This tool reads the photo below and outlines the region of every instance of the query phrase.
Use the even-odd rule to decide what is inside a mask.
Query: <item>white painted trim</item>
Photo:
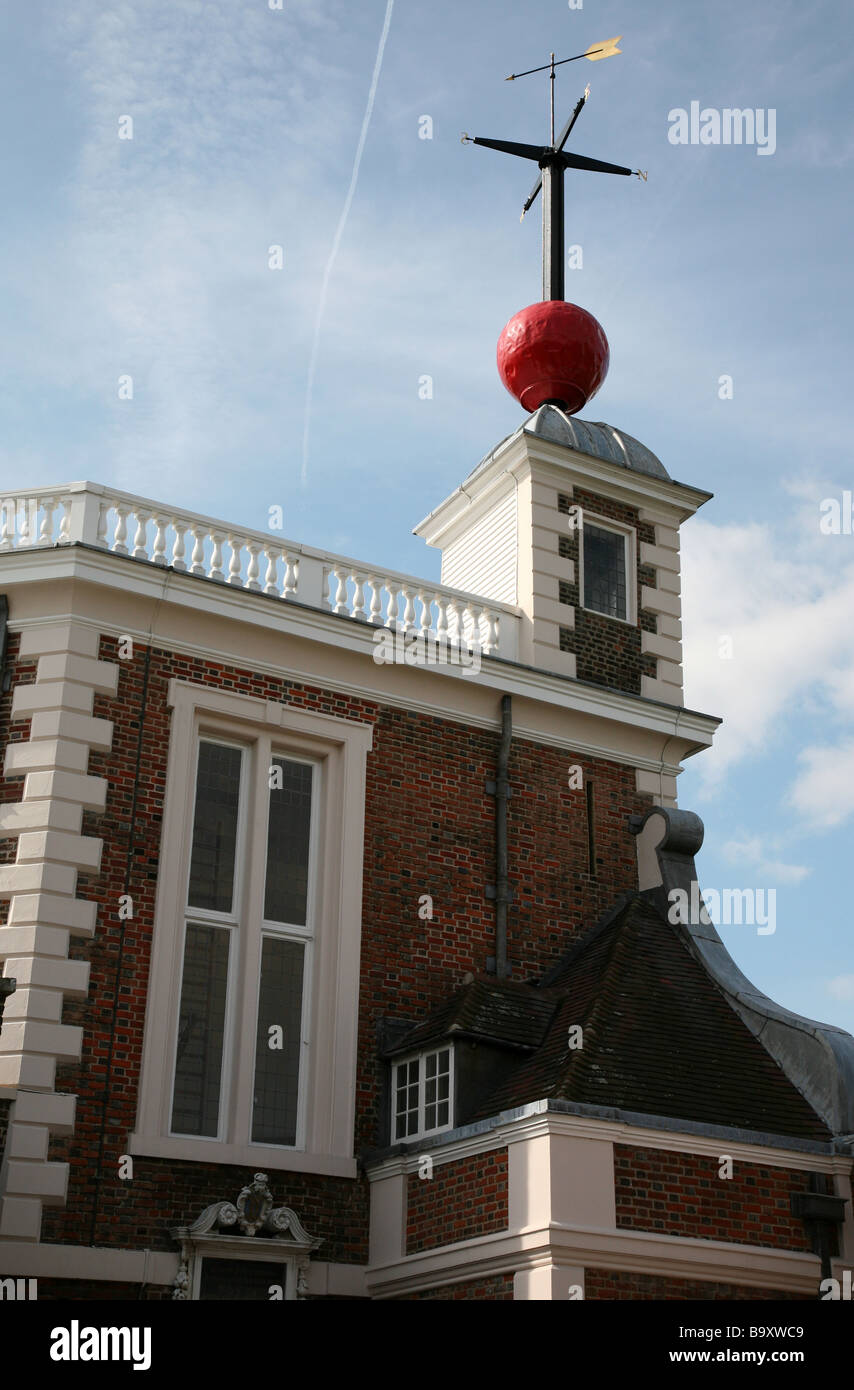
[[[17,1277],[87,1280],[99,1282],[125,1282],[169,1287],[173,1284],[179,1265],[179,1253],[71,1245],[37,1244],[9,1241],[2,1244],[3,1277],[12,1277],[5,1272],[14,1270]],[[366,1297],[365,1266],[326,1262],[313,1257],[306,1268],[308,1289],[311,1294],[332,1297]]]
[[[138,562],[147,582],[141,588],[128,582],[124,587],[154,600],[163,599],[168,588],[170,602],[194,612],[199,610],[287,635],[298,635],[367,657],[364,683],[323,678],[325,687],[388,705],[411,709],[477,727],[495,727],[492,722],[464,713],[439,699],[395,698],[394,693],[371,682],[378,669],[373,660],[373,627],[320,611],[207,582],[197,584],[195,576],[164,572],[154,566]],[[690,710],[676,710],[665,702],[648,701],[632,695],[579,684],[563,676],[522,665],[483,657],[478,681],[489,688],[672,737],[679,734],[690,744],[709,746],[720,719]],[[109,636],[128,635],[144,643],[157,642],[176,652],[234,663],[234,654],[227,647],[215,648],[170,638],[155,638],[149,629],[81,617],[80,621]],[[66,561],[75,559],[63,577],[87,579],[116,588],[115,556],[73,549],[61,552]],[[459,667],[438,666],[419,668],[419,679],[473,681]],[[288,665],[289,678],[316,684],[316,672]],[[282,665],[253,659],[251,665],[256,671],[282,676]],[[9,620],[10,631],[24,631],[44,620]],[[540,742],[537,732],[524,734]]]
[[[614,1231],[555,1224],[514,1234],[498,1233],[368,1267],[367,1288],[371,1298],[386,1299],[454,1283],[534,1268],[544,1264],[654,1274],[661,1277],[740,1285],[814,1295],[820,1278],[820,1262],[816,1255],[626,1230]],[[833,1268],[842,1270],[838,1260]]]
[[[277,1171],[305,1173],[354,1179],[359,1175],[356,1159],[255,1144],[242,1144],[223,1142],[217,1140],[176,1136],[152,1136],[143,1134],[138,1131],[129,1136],[128,1153],[137,1156],[167,1159],[182,1162],[202,1162],[247,1167],[274,1175]]]
[[[616,500],[632,499],[630,505],[642,506],[649,512],[657,511],[665,524],[675,523],[675,529],[709,499],[712,494],[674,480],[657,478],[587,454],[582,454],[567,446],[545,440],[525,430],[523,426],[497,447],[479,469],[412,529],[430,545],[443,547],[446,533],[453,537],[472,502],[483,492],[494,487],[502,473],[534,474],[540,483],[546,477],[564,492],[572,481]]]
[[[249,1165],[265,1170],[316,1171],[355,1177],[353,1150],[365,798],[365,760],[372,743],[372,726],[174,679],[169,685],[168,700],[173,709],[151,963],[137,1122],[129,1152],[180,1159]],[[185,877],[195,784],[187,769],[199,728],[230,730],[233,738],[290,748],[324,764],[319,799],[322,843],[311,1008],[313,1046],[309,1051],[305,1088],[313,1102],[308,1109],[304,1150],[247,1143],[235,1132],[233,1111],[226,1142],[170,1135],[165,1099],[170,1091],[171,1039],[177,1017],[180,970],[178,934],[166,925],[183,919]]]
[[[547,1111],[548,1101],[542,1100],[485,1122],[482,1131],[455,1138],[452,1132],[447,1141],[422,1147],[436,1165],[455,1161],[550,1133],[594,1140],[609,1140],[623,1145],[716,1157],[725,1152],[738,1161],[767,1166],[840,1174],[850,1173],[850,1156],[759,1145],[728,1138],[693,1134],[688,1131],[649,1129],[613,1120]],[[373,1183],[398,1175],[418,1172],[420,1153],[395,1154],[368,1168],[368,1179]]]
[[[13,1270],[21,1277],[35,1277],[163,1285],[171,1285],[178,1271],[178,1253],[58,1244],[34,1244],[18,1241],[4,1241],[0,1246],[4,1272]]]

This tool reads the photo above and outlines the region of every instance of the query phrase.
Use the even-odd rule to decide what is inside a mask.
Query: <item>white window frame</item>
[[[228,1141],[230,1125],[246,1124],[246,1114],[239,1095],[234,1095],[235,1114],[231,1105],[235,1073],[241,1069],[239,1050],[252,1039],[251,1076],[254,1082],[257,1053],[257,1019],[264,937],[300,942],[304,947],[296,1131],[294,1144],[273,1147],[303,1149],[305,1140],[307,1050],[310,1044],[310,1003],[317,892],[318,824],[322,793],[322,763],[315,759],[295,756],[290,749],[282,751],[267,734],[259,734],[251,744],[220,735],[203,721],[195,743],[193,783],[196,787],[199,749],[202,741],[237,749],[242,753],[239,786],[239,802],[235,841],[235,863],[231,911],[225,915],[189,905],[191,854],[186,855],[185,919],[182,925],[182,989],[187,926],[208,924],[229,931],[229,953],[223,1038],[223,1057],[216,1136],[189,1135],[172,1128],[177,1050],[177,1026],[174,1031],[169,1130],[170,1137]],[[263,903],[266,886],[267,837],[269,822],[269,769],[276,757],[313,767],[305,925],[272,922],[260,914],[260,925],[253,930],[251,917],[258,917],[258,898]],[[248,1119],[250,1143],[255,1107],[250,1101]],[[247,880],[256,880],[257,891],[249,893]],[[251,1002],[250,984],[255,979],[254,1007]],[[241,998],[249,1011],[243,1016],[239,1003]],[[254,789],[254,806],[249,807]]]
[[[372,745],[372,726],[186,681],[171,680],[168,695],[172,716],[137,1121],[129,1142],[130,1154],[242,1165],[259,1169],[286,1169],[355,1177],[354,1134],[366,757]],[[303,1011],[311,1023],[301,1067],[297,1143],[295,1148],[250,1142],[257,1027],[235,1040],[233,1071],[234,1082],[228,1099],[220,1096],[221,1138],[171,1134],[175,1042],[180,1004],[187,889],[196,787],[194,772],[199,735],[252,748],[316,764],[313,798],[314,937],[304,976]],[[280,925],[263,922],[263,882],[248,891],[261,894],[260,909],[246,919],[259,969],[262,935],[282,933]],[[258,986],[255,970],[243,969],[237,1013],[250,1018]],[[268,777],[256,775],[252,781],[254,804],[249,810],[259,824],[269,802]],[[265,835],[255,844],[254,857],[267,854]],[[225,1046],[229,1048],[233,1021],[227,1018]]]
[[[280,1242],[229,1236],[213,1236],[197,1239],[189,1259],[190,1286],[188,1296],[190,1301],[200,1301],[201,1282],[204,1262],[208,1261],[225,1260],[245,1260],[257,1263],[269,1263],[271,1271],[271,1285],[280,1281],[273,1278],[273,1272],[284,1272],[283,1296],[281,1300],[266,1299],[270,1302],[283,1301],[296,1301],[298,1296],[298,1275],[300,1256],[288,1250],[282,1251]]]
[[[610,518],[600,517],[584,509],[582,523],[579,529],[579,605],[587,611],[609,620],[632,626],[637,626],[637,533],[635,528],[615,521]],[[586,607],[584,591],[584,527],[587,523],[620,536],[624,539],[626,579],[626,617],[622,618]]]
[[[440,1045],[391,1059],[391,1144],[406,1144],[446,1132],[454,1127],[455,1089],[455,1068],[454,1045],[449,1041]],[[449,1118],[447,1124],[429,1129],[425,1129],[426,1087],[426,1062],[428,1057],[435,1056],[445,1051],[449,1051]],[[418,1060],[419,1065],[418,1086],[418,1125],[415,1132],[399,1138],[396,1137],[396,1101],[397,1089],[396,1082],[397,1068]]]

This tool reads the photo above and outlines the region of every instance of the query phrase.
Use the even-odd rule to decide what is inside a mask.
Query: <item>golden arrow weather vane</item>
[[[554,68],[569,62],[585,58],[591,61],[599,61],[605,58],[621,54],[622,50],[616,47],[623,36],[614,37],[591,45],[585,52],[554,63],[553,54],[551,63],[521,73],[509,75],[505,80],[510,81],[534,73]]]

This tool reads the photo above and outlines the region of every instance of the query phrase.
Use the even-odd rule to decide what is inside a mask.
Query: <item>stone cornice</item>
[[[605,1269],[714,1283],[735,1284],[815,1295],[820,1275],[819,1257],[811,1254],[632,1230],[610,1230],[551,1224],[547,1227],[487,1236],[369,1266],[366,1286],[371,1297],[381,1299],[511,1271],[515,1273],[544,1264],[564,1265],[575,1268]]]
[[[15,583],[74,581],[117,589],[153,604],[150,623],[116,625],[72,612],[36,619],[10,618],[10,631],[71,618],[104,632],[157,642],[156,615],[164,602],[187,612],[204,611],[222,620],[248,624],[275,633],[299,637],[365,657],[365,681],[324,680],[332,688],[383,704],[407,708],[484,728],[493,728],[495,721],[462,711],[443,701],[441,691],[448,681],[475,681],[491,689],[633,729],[642,729],[665,740],[659,757],[633,757],[603,743],[587,744],[538,732],[535,727],[518,722],[514,730],[518,737],[608,758],[652,771],[677,772],[681,759],[709,746],[720,719],[689,709],[578,682],[543,670],[484,656],[479,675],[470,677],[454,666],[419,667],[420,683],[432,682],[431,698],[401,697],[372,679],[377,668],[372,660],[374,627],[318,608],[253,593],[88,546],[74,545],[43,550],[11,551],[0,558],[6,589]],[[159,639],[171,649],[216,660],[236,660],[227,644],[218,649],[171,637]],[[288,673],[296,679],[316,684],[317,672],[288,665]],[[280,675],[282,666],[262,661],[252,663],[257,669]]]

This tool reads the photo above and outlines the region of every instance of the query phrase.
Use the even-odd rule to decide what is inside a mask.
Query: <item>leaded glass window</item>
[[[625,620],[627,616],[627,571],[626,564],[627,540],[624,534],[585,522],[583,529],[583,572],[584,578],[583,607],[609,616]]]

